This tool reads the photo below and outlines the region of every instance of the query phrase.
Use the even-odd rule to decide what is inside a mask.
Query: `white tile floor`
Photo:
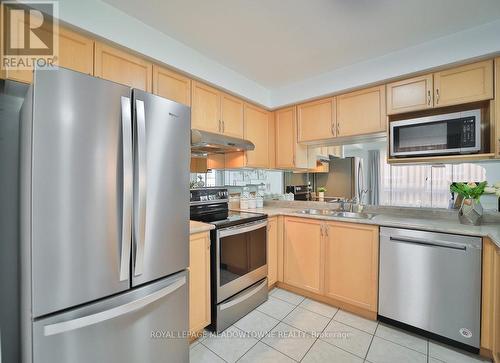
[[[191,344],[190,351],[190,363],[240,362],[255,363],[307,362],[328,362],[341,363],[345,362],[394,363],[476,363],[485,361],[478,356],[468,354],[378,322],[371,321],[287,291],[275,288],[270,293],[269,300],[241,319],[219,336],[207,334]]]

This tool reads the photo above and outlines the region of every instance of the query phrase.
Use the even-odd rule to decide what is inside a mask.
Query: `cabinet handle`
[[[325,225],[325,233],[327,238],[329,236],[328,231],[328,227],[329,226]]]
[[[337,121],[337,126],[336,124],[337,132],[337,136],[341,135],[340,134],[340,123],[341,122]]]
[[[225,123],[223,119],[222,121],[222,133],[226,132],[225,131]]]
[[[335,135],[335,125],[332,121],[331,128],[331,132],[334,137]]]
[[[428,106],[431,106],[431,92],[432,91],[428,90]]]
[[[323,231],[323,225],[321,225],[320,228],[320,236],[323,237],[324,236]]]
[[[436,89],[436,104],[439,104],[440,95],[439,93],[439,89]]]

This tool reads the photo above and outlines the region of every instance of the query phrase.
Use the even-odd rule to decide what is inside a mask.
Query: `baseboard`
[[[299,288],[289,285],[283,282],[278,281],[276,284],[277,287],[296,293],[309,298],[341,309],[352,313],[371,320],[377,320],[377,312],[372,311],[358,307],[348,303],[324,296]]]

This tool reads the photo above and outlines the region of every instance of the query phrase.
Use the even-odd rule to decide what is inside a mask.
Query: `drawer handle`
[[[422,245],[427,246],[446,248],[452,249],[461,250],[465,251],[467,249],[466,245],[461,244],[457,243],[447,242],[432,241],[428,240],[416,239],[401,237],[392,237],[391,235],[390,239],[391,241],[407,243]]]

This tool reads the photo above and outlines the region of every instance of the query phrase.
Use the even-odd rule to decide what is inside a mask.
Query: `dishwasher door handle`
[[[403,237],[394,237],[390,236],[391,241],[407,243],[422,245],[426,246],[446,248],[467,251],[467,245],[458,243],[451,242],[437,241],[426,240],[422,239],[418,239]]]

